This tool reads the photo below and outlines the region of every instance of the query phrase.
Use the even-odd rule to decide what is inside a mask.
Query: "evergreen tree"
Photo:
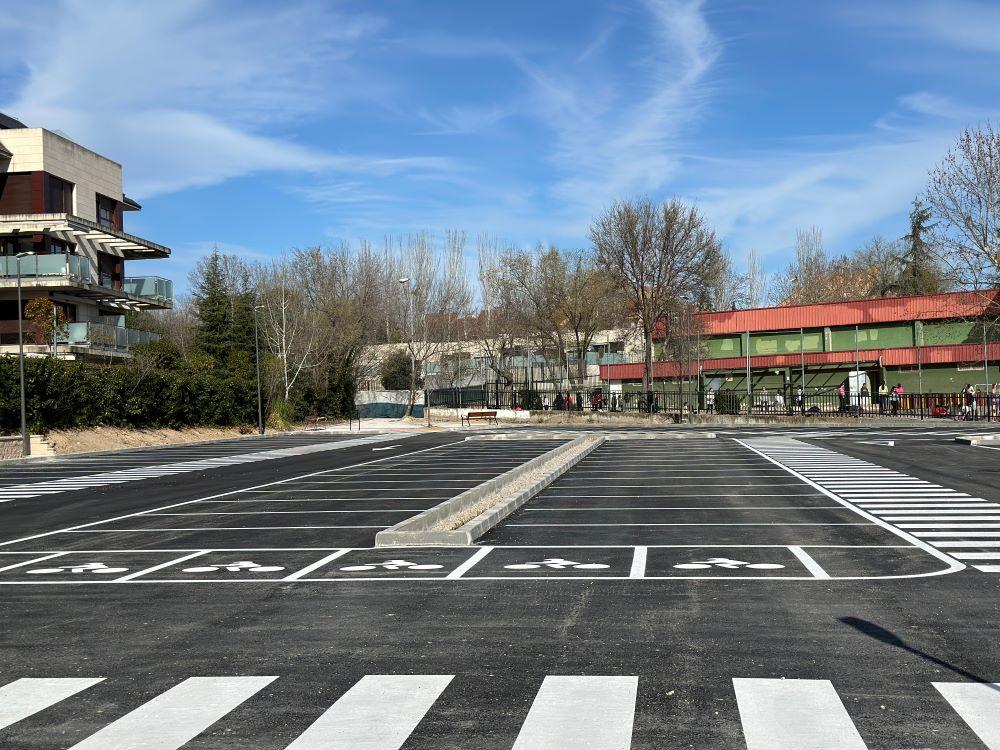
[[[935,294],[948,290],[943,273],[934,256],[933,250],[928,241],[934,224],[929,223],[932,216],[931,208],[924,205],[919,197],[914,199],[913,208],[910,214],[910,233],[902,238],[907,248],[901,259],[902,267],[895,286],[896,293],[901,296],[912,295]]]
[[[201,261],[191,278],[193,288],[192,292],[198,320],[195,333],[195,345],[211,357],[218,365],[225,362],[232,347],[231,335],[232,331],[230,305],[222,269],[222,258],[217,248],[213,248],[211,255]]]

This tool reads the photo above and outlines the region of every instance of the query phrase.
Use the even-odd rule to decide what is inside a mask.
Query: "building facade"
[[[849,301],[807,305],[693,314],[688,335],[694,342],[686,359],[653,362],[654,382],[694,381],[699,389],[783,392],[801,387],[813,392],[866,384],[873,394],[881,384],[902,385],[910,393],[956,393],[969,384],[983,388],[1000,380],[1000,289],[986,291]],[[642,362],[601,365],[601,379],[614,391],[641,390]]]
[[[152,334],[125,328],[125,314],[130,311],[170,308],[173,302],[172,282],[162,277],[128,276],[125,261],[169,257],[171,249],[124,232],[124,215],[142,207],[124,195],[121,165],[74,142],[59,133],[27,125],[0,114],[0,354],[17,352],[18,318],[23,320],[30,299],[49,299],[61,314],[43,336],[37,320],[24,321],[26,353],[37,355],[54,353],[66,358],[128,356],[130,346],[156,338]],[[23,302],[19,311],[15,297],[19,277]]]

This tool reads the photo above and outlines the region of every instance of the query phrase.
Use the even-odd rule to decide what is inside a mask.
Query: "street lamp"
[[[255,339],[255,355],[256,377],[257,395],[258,417],[258,433],[264,436],[265,428],[263,419],[260,358],[257,312],[265,308],[263,306],[253,306],[253,312]]]
[[[411,392],[408,416],[412,416],[413,405],[412,401],[415,391],[416,376],[415,361],[415,334],[414,307],[413,299],[415,290],[410,288],[411,281],[410,277],[403,277],[398,279],[399,283],[407,287],[409,300],[408,304],[409,332],[409,347],[411,358],[411,374],[410,378],[411,386]],[[426,410],[428,400],[426,392],[425,393],[425,408]]]
[[[22,456],[30,456],[30,437],[27,429],[26,410],[26,397],[23,340],[23,319],[21,284],[21,259],[35,254],[29,251],[16,254],[16,276],[18,323],[19,370],[20,382],[20,409],[22,444]]]

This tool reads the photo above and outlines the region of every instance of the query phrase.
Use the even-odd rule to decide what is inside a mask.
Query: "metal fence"
[[[1000,420],[1000,393],[957,393],[891,394],[841,393],[825,389],[788,393],[763,389],[751,392],[724,389],[717,391],[679,388],[675,385],[648,391],[610,391],[605,387],[584,387],[573,389],[551,389],[532,384],[510,385],[487,383],[480,387],[428,390],[425,401],[432,407],[484,409],[519,409],[539,411],[564,411],[643,414],[672,413],[774,416],[834,416],[862,418],[951,419],[978,421]]]

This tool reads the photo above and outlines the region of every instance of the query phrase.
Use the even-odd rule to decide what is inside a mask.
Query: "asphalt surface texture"
[[[955,444],[955,434],[1000,433],[1000,424],[897,427],[716,429],[716,438],[675,439],[676,430],[604,430],[620,439],[608,440],[471,547],[373,549],[374,535],[385,528],[561,445],[573,430],[515,429],[351,436],[317,432],[0,465],[0,748],[110,750],[129,748],[285,748],[550,750],[656,748],[779,750],[1000,748],[1000,450]]]

